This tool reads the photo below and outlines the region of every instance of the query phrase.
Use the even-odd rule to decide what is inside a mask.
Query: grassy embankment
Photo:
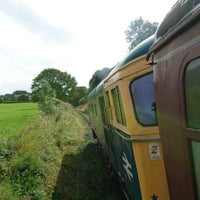
[[[84,119],[71,108],[59,105],[54,115],[43,116],[40,113],[32,124],[23,129],[20,133],[6,139],[5,136],[0,142],[0,199],[5,200],[46,200],[50,199],[55,200],[77,200],[86,199],[90,200],[101,199],[121,199],[117,182],[115,178],[108,169],[104,161],[100,152],[96,150],[91,142],[91,138],[90,131]],[[22,117],[18,115],[18,123]],[[24,108],[19,108],[17,110],[21,110]]]

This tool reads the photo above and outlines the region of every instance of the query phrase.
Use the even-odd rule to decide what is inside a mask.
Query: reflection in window
[[[130,87],[131,91],[131,95],[133,100],[133,103],[136,115],[137,120],[143,125],[152,125],[157,124],[156,113],[155,96],[154,92],[153,75],[154,74],[150,73],[137,79],[132,82]]]
[[[189,63],[185,75],[185,91],[186,103],[187,121],[187,126],[190,127],[198,129],[200,129],[200,86],[200,59],[196,59]]]

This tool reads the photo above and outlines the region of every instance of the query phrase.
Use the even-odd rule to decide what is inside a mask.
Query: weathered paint
[[[141,193],[140,186],[136,164],[136,161],[132,147],[132,143],[131,140],[126,140],[121,137],[122,136],[128,138],[126,139],[130,139],[130,136],[125,134],[120,130],[115,127],[112,127],[110,134],[111,141],[111,149],[113,149],[113,155],[112,157],[113,163],[119,175],[120,180],[122,183],[123,188],[126,192],[130,199],[139,200],[143,199],[142,198],[142,194]]]
[[[170,197],[172,200],[185,199],[195,200],[200,198],[199,184],[197,186],[196,178],[200,175],[195,173],[194,162],[194,156],[199,156],[200,146],[200,133],[199,129],[191,128],[187,126],[187,118],[185,92],[185,75],[188,64],[193,60],[200,57],[200,24],[199,20],[200,14],[200,1],[192,0],[185,1],[178,1],[176,5],[161,24],[160,28],[158,30],[157,41],[149,53],[153,54],[154,74],[158,114],[158,119],[165,162],[168,183],[169,187]],[[169,27],[168,24],[173,15],[173,19],[179,19]],[[178,8],[180,12],[176,12]]]

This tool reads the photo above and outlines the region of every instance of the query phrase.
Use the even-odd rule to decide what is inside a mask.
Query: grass
[[[24,128],[30,125],[30,123],[34,121],[38,114],[38,104],[34,103],[14,103],[12,104],[0,104],[0,139],[9,137],[14,135],[18,133]]]
[[[112,171],[107,166],[101,153],[92,142],[91,134],[87,124],[83,118],[73,109],[59,104],[54,115],[39,115],[37,119],[31,126],[25,128],[19,133],[0,142],[0,199],[7,200],[59,200],[63,199],[70,200],[80,200],[85,199],[90,200],[99,200],[103,199],[114,200],[122,199],[116,178]]]

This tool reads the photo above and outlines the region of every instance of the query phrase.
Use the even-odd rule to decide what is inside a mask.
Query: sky
[[[0,23],[1,27],[0,36],[0,95],[8,93],[12,93],[17,90],[25,90],[31,93],[31,85],[35,77],[43,70],[47,68],[54,68],[69,74],[75,78],[79,86],[89,87],[89,81],[96,70],[100,70],[106,67],[111,68],[123,58],[128,52],[127,48],[129,44],[125,41],[126,36],[124,32],[128,29],[129,23],[140,16],[145,20],[160,23],[164,17],[174,4],[176,0],[107,0],[0,0]]]

